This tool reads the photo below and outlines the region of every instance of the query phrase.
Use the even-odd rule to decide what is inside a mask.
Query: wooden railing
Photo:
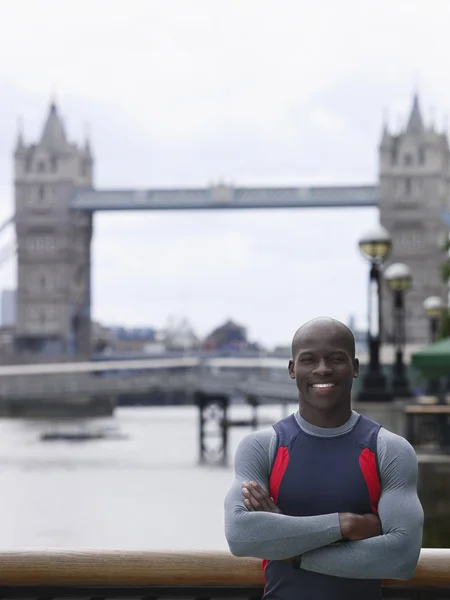
[[[126,598],[153,600],[159,598],[209,599],[218,598],[261,599],[263,587],[263,574],[260,560],[236,558],[223,553],[173,553],[102,551],[77,551],[20,551],[0,553],[0,598],[44,599],[65,598],[89,599]],[[450,598],[450,549],[424,549],[421,554],[419,565],[413,578],[408,581],[385,581],[383,587],[383,598]]]

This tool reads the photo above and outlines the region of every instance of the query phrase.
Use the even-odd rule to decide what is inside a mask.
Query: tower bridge
[[[93,213],[104,211],[156,210],[315,208],[379,207],[380,223],[389,230],[393,239],[393,250],[388,262],[406,262],[413,272],[414,286],[408,296],[406,327],[410,343],[426,343],[428,336],[428,324],[422,308],[423,300],[430,295],[444,296],[445,289],[438,270],[444,256],[442,247],[449,231],[450,153],[447,134],[424,123],[416,95],[409,117],[401,130],[393,133],[384,126],[379,147],[379,180],[375,185],[292,187],[236,187],[221,184],[200,189],[98,190],[93,187],[94,161],[90,141],[77,145],[68,140],[63,122],[54,103],[51,107],[38,143],[27,144],[19,132],[14,155],[15,177],[15,204],[14,223],[17,241],[18,281],[17,286],[17,321],[15,333],[15,362],[69,361],[88,360],[91,355],[91,247]],[[385,294],[383,298],[384,323],[391,327],[391,299]]]

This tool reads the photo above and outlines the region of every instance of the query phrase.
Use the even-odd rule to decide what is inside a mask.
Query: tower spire
[[[54,149],[55,150],[62,149],[67,145],[67,141],[63,123],[58,113],[57,107],[54,101],[54,97],[51,100],[49,112],[43,131],[40,142],[40,145],[45,147]]]
[[[57,102],[56,87],[54,83],[51,88],[50,99],[50,107],[55,107],[56,109]]]
[[[424,129],[423,121],[420,108],[418,95],[419,94],[415,93],[413,99],[413,104],[406,130],[407,133],[418,134],[423,133]]]
[[[20,151],[20,150],[24,149],[24,145],[23,126],[23,119],[21,116],[18,120],[17,130],[16,147],[16,152]]]
[[[84,126],[84,151],[86,155],[90,157],[91,156],[91,152],[90,131],[90,127],[89,123],[86,122]]]

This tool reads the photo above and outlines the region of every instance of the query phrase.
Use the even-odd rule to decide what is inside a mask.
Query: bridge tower
[[[392,253],[386,266],[395,262],[404,262],[412,269],[413,287],[406,295],[406,323],[407,343],[427,344],[429,340],[428,322],[423,309],[423,302],[428,296],[435,295],[445,297],[445,287],[440,277],[439,267],[445,257],[442,247],[448,233],[448,228],[441,219],[441,211],[449,208],[449,185],[450,151],[446,133],[437,131],[432,123],[429,127],[424,124],[417,95],[415,95],[411,112],[406,127],[393,135],[385,124],[380,146],[379,176],[380,184],[380,222],[391,233],[393,241]],[[392,331],[392,300],[389,289],[383,287],[383,330],[385,341]]]
[[[89,141],[82,147],[70,142],[67,138],[63,122],[58,112],[56,104],[52,102],[39,143],[26,145],[20,131],[18,137],[14,155],[15,173],[15,220],[18,262],[17,285],[17,317],[15,341],[15,358],[22,362],[81,360],[90,355],[90,295],[90,251],[92,232],[92,214],[69,211],[69,201],[75,187],[91,188],[93,184],[93,161]]]

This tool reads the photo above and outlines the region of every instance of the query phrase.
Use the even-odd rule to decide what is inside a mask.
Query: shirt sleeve
[[[280,560],[289,558],[332,543],[341,539],[341,534],[338,513],[307,517],[296,517],[273,513],[248,511],[245,506],[241,485],[243,481],[255,481],[265,489],[269,490],[269,476],[276,447],[276,435],[273,429],[253,433],[244,438],[237,449],[234,466],[235,470],[235,478],[225,500],[225,534],[231,553],[236,556],[252,557],[270,560]]]
[[[302,556],[301,567],[307,570],[338,577],[369,579],[410,579],[415,572],[421,548],[424,514],[417,492],[418,470],[417,458],[414,449],[405,439],[382,428],[378,437],[378,453],[381,481],[381,493],[378,510],[382,526],[382,535],[361,541],[345,542],[309,552]]]

